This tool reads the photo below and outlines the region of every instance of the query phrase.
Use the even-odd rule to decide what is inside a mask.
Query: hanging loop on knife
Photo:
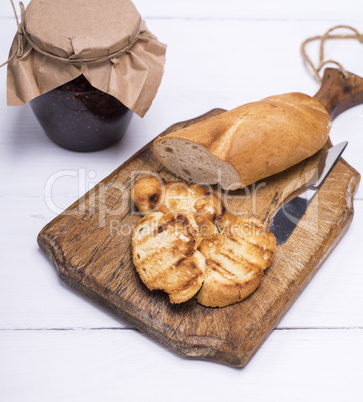
[[[324,35],[320,35],[309,38],[304,41],[301,46],[301,52],[305,62],[310,66],[313,71],[315,77],[321,84],[322,80],[320,72],[325,65],[330,64],[335,64],[346,79],[349,79],[349,74],[340,63],[334,60],[324,60],[325,55],[324,51],[324,47],[327,40],[334,39],[355,39],[363,44],[363,35],[356,29],[350,26],[342,25],[338,25],[328,30]],[[315,41],[320,39],[319,63],[316,67],[308,55],[306,51],[306,45],[311,42]],[[352,32],[349,34],[332,34],[333,30],[334,31],[338,29],[346,29]]]

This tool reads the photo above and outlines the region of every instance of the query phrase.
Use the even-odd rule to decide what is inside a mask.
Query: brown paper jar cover
[[[114,97],[141,117],[147,112],[156,94],[161,81],[164,69],[166,48],[148,29],[132,2],[127,0],[32,0],[23,14],[23,28],[34,45],[32,47],[22,34],[23,54],[12,58],[8,64],[7,93],[8,105],[13,106],[25,104],[33,99],[82,75],[86,78],[93,87]],[[18,51],[18,31],[9,54],[11,55]],[[37,47],[47,54],[43,54],[33,47]],[[115,53],[114,57],[108,58]]]

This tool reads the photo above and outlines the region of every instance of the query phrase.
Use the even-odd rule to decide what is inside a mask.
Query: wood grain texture
[[[334,119],[346,110],[362,103],[363,101],[363,79],[349,72],[346,78],[337,69],[331,68],[325,69],[320,89],[319,90],[314,97],[323,105],[330,115],[332,119]]]
[[[243,302],[223,308],[207,308],[200,305],[193,299],[181,305],[171,305],[163,292],[150,292],[139,278],[132,264],[130,242],[132,229],[139,218],[130,201],[133,180],[145,172],[152,172],[167,180],[174,178],[163,166],[149,143],[92,190],[43,228],[38,237],[39,246],[49,257],[57,268],[60,278],[66,283],[109,309],[122,318],[168,347],[186,356],[216,360],[239,366],[245,365],[276,325],[347,230],[353,216],[353,196],[360,179],[359,174],[343,160],[339,161],[330,174],[302,220],[288,241],[278,248],[272,264],[266,271],[260,287]],[[283,198],[301,184],[309,179],[321,156],[321,152],[281,173],[254,184],[245,189],[225,194],[227,207],[246,215],[259,218],[267,225]],[[161,135],[177,130],[224,111],[216,109],[198,118],[174,125]]]

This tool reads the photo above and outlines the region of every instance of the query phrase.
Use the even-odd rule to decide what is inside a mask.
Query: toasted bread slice
[[[198,295],[198,302],[204,306],[217,307],[223,307],[243,300],[256,290],[262,279],[264,270],[270,264],[276,248],[276,241],[274,236],[264,228],[260,222],[254,219],[243,219],[231,218],[225,221],[221,233],[204,240],[199,247],[200,252],[206,257],[207,271],[203,285]]]
[[[183,181],[164,183],[154,176],[139,179],[135,184],[134,201],[141,212],[146,215],[139,223],[135,229],[132,241],[134,264],[143,281],[149,289],[161,289],[167,292],[172,303],[181,303],[191,298],[199,291],[197,301],[203,305],[213,307],[223,307],[241,301],[250,295],[259,285],[263,276],[263,272],[270,264],[276,249],[276,241],[274,235],[267,230],[258,219],[245,219],[225,212],[221,199],[204,187],[191,185]]]
[[[133,198],[135,204],[141,213],[148,214],[153,212],[172,213],[184,212],[183,213],[193,214],[199,227],[203,237],[207,237],[217,232],[217,228],[212,224],[216,220],[221,219],[225,210],[222,201],[214,194],[212,190],[202,186],[191,185],[184,181],[173,181],[165,183],[154,176],[147,176],[136,181],[134,185]]]
[[[194,215],[199,231],[201,235],[204,239],[208,239],[214,235],[219,233],[217,226],[213,223],[211,219],[204,215]]]
[[[218,223],[219,227],[220,233],[237,242],[244,251],[244,255],[246,259],[265,270],[270,264],[276,250],[276,237],[267,229],[265,227],[260,220],[253,218],[246,219],[227,213],[221,219]]]
[[[163,208],[164,192],[163,193],[164,187],[163,182],[154,176],[148,176],[137,180],[134,184],[133,190],[131,195],[134,203],[140,212],[144,215],[149,214],[155,212],[160,212],[164,213],[169,211]]]
[[[162,290],[168,293],[171,303],[179,303],[187,301],[198,292],[203,282],[206,269],[205,258],[197,249],[202,239],[193,215],[155,212],[142,218],[135,228],[132,239],[132,254],[135,267],[145,285],[151,290]]]

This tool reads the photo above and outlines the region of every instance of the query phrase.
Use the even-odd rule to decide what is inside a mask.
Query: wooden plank
[[[343,160],[336,165],[309,208],[309,212],[286,244],[278,248],[273,262],[257,291],[242,303],[220,309],[206,308],[197,304],[195,300],[179,305],[171,305],[166,295],[160,292],[149,292],[140,280],[133,266],[130,249],[130,234],[139,217],[131,213],[130,192],[134,178],[144,171],[154,172],[167,180],[173,177],[164,167],[149,143],[138,153],[43,229],[38,237],[38,243],[57,268],[60,278],[66,283],[106,307],[133,325],[179,353],[189,356],[215,359],[238,365],[244,365],[263,342],[332,250],[348,228],[353,214],[352,198],[359,181],[359,174]],[[321,157],[321,152],[278,175],[273,176],[255,186],[250,187],[251,196],[246,198],[244,189],[233,194],[240,198],[232,200],[230,206],[262,219],[266,224],[270,220],[282,196],[293,190],[299,182],[307,180]],[[222,111],[214,110],[200,118],[174,125],[167,132],[176,130]],[[240,321],[244,325],[236,326]]]
[[[106,175],[171,123],[192,117],[216,106],[229,107],[286,90],[303,90],[311,94],[318,88],[302,65],[298,49],[301,39],[321,32],[343,20],[359,29],[361,10],[352,11],[359,2],[353,1],[342,7],[334,7],[331,3],[307,1],[300,9],[285,0],[263,5],[259,1],[246,4],[233,1],[243,16],[224,21],[218,18],[229,6],[215,7],[205,1],[185,3],[185,8],[172,6],[174,12],[185,11],[185,18],[190,18],[198,7],[203,18],[207,10],[215,13],[215,22],[204,24],[201,19],[187,24],[186,20],[168,19],[171,12],[158,6],[163,3],[136,0],[136,5],[143,3],[162,18],[147,21],[149,28],[169,44],[165,79],[147,118],[133,121],[133,128],[120,146],[97,154],[71,155],[47,142],[31,115],[5,105],[6,68],[1,69],[2,95],[0,99],[1,136],[0,140],[2,235],[0,279],[0,313],[2,328],[106,326],[106,315],[65,286],[60,286],[48,262],[36,249],[35,236],[40,227],[30,216],[43,213],[46,222],[55,216],[43,202],[45,180],[57,170],[85,168],[96,171],[98,180]],[[329,401],[356,400],[363,392],[359,378],[363,335],[357,330],[299,331],[279,331],[279,342],[274,331],[249,365],[242,370],[228,370],[221,376],[223,366],[179,358],[140,334],[133,332],[126,336],[110,331],[113,336],[93,332],[92,337],[78,330],[73,337],[62,331],[2,331],[0,345],[2,359],[0,399],[10,401],[52,400],[118,400],[122,398],[136,400],[157,400],[173,395],[173,400],[202,399],[207,395],[210,401],[229,397],[255,401],[276,400],[294,400]],[[347,233],[309,285],[281,322],[284,327],[312,326],[362,326],[361,262],[360,251],[362,213],[361,202],[355,202],[355,219]],[[335,120],[331,136],[333,143],[349,140],[350,144],[343,157],[362,172],[362,107],[357,107]],[[342,41],[342,46],[329,45],[329,55],[345,63],[355,64],[350,70],[360,73],[362,51],[351,52],[353,43]],[[68,205],[66,196],[77,197],[78,191],[69,181],[58,180],[54,202],[64,208]],[[3,44],[0,49],[4,61],[16,27],[15,20],[1,19]],[[4,8],[12,15],[10,2],[0,2],[0,14]],[[194,80],[182,73],[192,63]],[[248,21],[250,8],[256,9],[256,20]],[[227,67],[229,79],[219,73],[224,63]],[[212,64],[208,55],[214,52],[217,47],[218,53]],[[214,47],[205,45],[209,37]],[[357,195],[363,194],[361,185]]]
[[[363,384],[361,380],[361,362],[363,358],[362,330],[305,330],[273,331],[268,340],[247,366],[241,369],[203,361],[191,361],[176,355],[161,347],[137,331],[123,330],[89,330],[65,331],[0,331],[1,378],[0,399],[7,402],[34,401],[48,401],[50,394],[52,402],[77,401],[131,401],[135,402],[167,400],[171,398],[175,402],[197,399],[215,401],[228,399],[258,402],[292,400],[300,402],[340,401],[358,401],[363,393]]]
[[[2,240],[6,247],[0,247],[0,329],[109,328],[131,327],[131,325],[108,312],[70,288],[57,278],[56,269],[50,269],[48,259],[41,253],[36,244],[36,236],[45,224],[54,218],[55,214],[48,209],[43,199],[36,197],[1,197],[0,221],[4,235]],[[363,281],[363,270],[359,269],[360,251],[356,241],[363,238],[363,201],[356,201],[354,219],[347,233],[322,267],[279,324],[278,327],[290,328],[335,327],[363,327],[363,299],[360,294]],[[55,196],[54,203],[66,206],[70,203],[70,199]],[[21,252],[18,251],[21,243]]]
[[[337,7],[333,5],[327,0],[319,0],[319,2],[311,0],[306,0],[303,7],[294,7],[293,3],[285,0],[277,0],[273,3],[268,0],[261,0],[247,3],[239,2],[232,0],[225,0],[222,5],[216,0],[198,0],[198,2],[191,0],[186,0],[176,5],[166,0],[159,0],[156,2],[151,2],[147,0],[134,0],[133,2],[143,17],[147,19],[162,18],[189,19],[193,18],[198,19],[234,19],[247,20],[254,19],[258,21],[262,19],[276,19],[280,21],[291,20],[294,22],[297,20],[319,20],[319,21],[331,19],[336,23],[338,19],[345,22],[352,20],[356,22],[358,28],[360,23],[359,17],[361,9],[360,3],[354,0],[347,0],[344,7],[339,8],[339,17],[337,17]],[[13,17],[13,13],[10,2],[2,2],[0,6],[0,17],[3,16],[7,18]],[[25,5],[29,4],[30,0],[24,0]]]
[[[150,110],[143,119],[134,117],[126,135],[120,143],[109,149],[93,154],[73,153],[55,146],[43,133],[29,106],[19,107],[6,107],[6,67],[0,69],[0,79],[3,83],[0,107],[1,134],[0,139],[0,168],[4,173],[0,194],[12,195],[25,194],[36,194],[43,197],[45,183],[56,171],[83,168],[96,172],[97,183],[167,127],[177,121],[185,120],[204,113],[217,106],[227,109],[267,96],[290,91],[301,91],[311,95],[317,91],[318,85],[303,64],[299,52],[300,43],[306,37],[328,29],[335,21],[297,21],[293,22],[275,21],[210,21],[176,21],[166,20],[150,20],[149,28],[168,44],[167,65],[161,86]],[[363,138],[360,134],[363,118],[363,106],[359,106],[338,117],[330,131],[333,144],[346,140],[350,143],[343,157],[360,171]],[[343,61],[346,68],[359,74],[363,63],[362,45],[352,41],[339,41],[329,55]],[[55,193],[70,194],[78,198],[77,179],[69,177],[58,180],[54,188]],[[13,20],[1,20],[4,33],[4,42],[11,43],[15,28]],[[0,59],[5,60],[9,50],[5,45],[0,48]],[[363,189],[361,185],[356,196],[363,199]],[[267,66],[267,60],[277,60]],[[225,41],[225,38],[236,38],[236,40]],[[253,36],[253,41],[244,39]]]

